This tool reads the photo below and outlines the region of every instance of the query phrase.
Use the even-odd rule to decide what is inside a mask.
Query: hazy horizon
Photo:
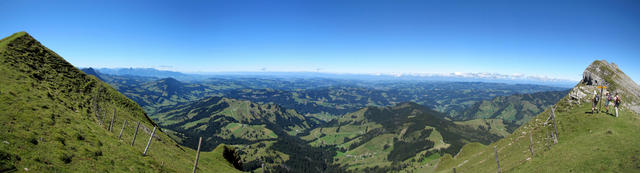
[[[527,75],[518,73],[512,74],[491,73],[485,72],[475,72],[465,73],[461,72],[437,73],[368,73],[336,72],[310,71],[271,71],[264,69],[252,71],[247,70],[245,71],[180,71],[169,69],[160,68],[154,67],[86,67],[78,66],[78,68],[93,68],[97,70],[100,69],[152,69],[160,71],[179,72],[179,73],[195,75],[207,75],[230,74],[238,74],[251,73],[258,74],[262,73],[266,74],[273,73],[312,73],[323,74],[346,75],[360,75],[383,76],[392,76],[396,77],[409,76],[424,77],[435,76],[439,76],[446,77],[444,76],[459,77],[472,77],[468,75],[487,75],[487,77],[494,76],[524,77],[539,78],[537,79],[545,80],[554,81],[552,80],[577,82],[581,79],[573,79],[555,78],[547,76],[541,76]]]
[[[244,78],[248,77],[252,78],[307,79],[328,79],[347,80],[366,81],[370,82],[375,81],[381,82],[398,81],[415,81],[419,82],[423,81],[440,82],[474,82],[493,83],[516,84],[522,84],[541,85],[566,88],[571,88],[580,81],[578,80],[572,80],[552,78],[541,76],[530,76],[519,74],[509,75],[493,73],[428,73],[392,74],[345,73],[316,72],[302,71],[294,72],[264,71],[247,71],[190,73],[152,68],[130,67],[107,68],[91,67],[76,67],[81,69],[92,68],[102,74],[117,75],[130,75],[163,78],[171,77],[181,81],[196,81],[205,80],[211,78]]]

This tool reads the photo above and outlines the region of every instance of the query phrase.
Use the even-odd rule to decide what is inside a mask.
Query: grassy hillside
[[[497,146],[501,170],[505,172],[640,172],[640,120],[640,116],[631,109],[638,98],[633,92],[638,86],[631,86],[627,77],[618,68],[603,61],[595,61],[585,72],[585,79],[568,93],[569,94],[556,104],[557,110],[554,112],[556,116],[558,136],[558,143],[554,144],[551,134],[555,131],[552,124],[546,123],[551,112],[549,108],[516,130],[508,137],[487,146],[479,144],[467,145],[454,158],[450,155],[445,155],[438,165],[437,172],[450,172],[454,167],[460,172],[495,172],[497,168],[495,158],[493,146]],[[619,117],[604,113],[591,114],[591,104],[590,100],[593,96],[592,92],[596,89],[597,83],[593,82],[594,76],[607,81],[609,87],[607,91],[623,93],[623,98],[633,104],[622,105]],[[535,156],[531,155],[529,148],[530,142],[530,134],[532,139]]]
[[[42,45],[25,32],[19,32],[0,41],[0,80],[2,84],[0,88],[0,153],[0,172],[20,170],[42,172],[186,172],[191,170],[195,154],[193,150],[179,146],[161,130],[156,131],[154,139],[146,156],[142,155],[154,124],[138,105],[95,77],[87,75],[74,67],[57,54]],[[223,157],[217,150],[210,153],[202,153],[199,169],[208,172],[238,172]],[[130,146],[137,122],[141,122],[141,126],[134,145]],[[125,119],[127,124],[121,139],[117,139]],[[111,131],[108,129],[115,109],[116,117]]]
[[[187,104],[168,107],[160,110],[156,117],[160,121],[162,126],[168,127],[173,130],[191,134],[207,133],[208,134],[218,134],[222,131],[231,134],[238,132],[234,130],[238,124],[243,127],[245,132],[249,129],[243,126],[260,128],[256,126],[266,126],[274,131],[283,131],[293,135],[301,132],[316,124],[312,121],[308,121],[306,117],[298,114],[293,110],[281,108],[280,106],[272,104],[258,104],[247,101],[238,100],[219,97],[210,97]],[[257,135],[255,139],[265,137]]]

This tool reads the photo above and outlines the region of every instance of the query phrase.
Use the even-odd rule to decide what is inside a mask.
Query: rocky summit
[[[629,109],[636,113],[640,114],[640,107],[639,103],[640,99],[640,87],[629,77],[625,73],[621,71],[615,63],[609,63],[605,60],[599,60],[593,62],[583,73],[583,78],[579,85],[570,93],[573,93],[572,97],[582,99],[592,99],[585,96],[593,96],[594,91],[601,92],[598,86],[606,86],[606,89],[603,89],[605,93],[618,94],[622,97],[622,108]]]

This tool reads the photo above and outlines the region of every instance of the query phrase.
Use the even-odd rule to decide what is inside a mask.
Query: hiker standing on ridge
[[[612,95],[608,92],[606,94],[606,103],[605,105],[606,113],[609,114],[608,110],[609,112],[609,109],[610,103],[612,103],[613,99]]]
[[[621,99],[619,95],[618,94],[617,92],[614,99],[615,106],[614,104],[615,112],[615,116],[618,117],[618,107],[619,107],[621,103]]]
[[[597,105],[599,101],[599,97],[596,90],[594,90],[594,95],[592,107],[592,114],[596,112],[594,111],[597,110]]]

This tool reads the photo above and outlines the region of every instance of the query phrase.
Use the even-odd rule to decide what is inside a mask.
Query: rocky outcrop
[[[593,92],[596,91],[601,92],[596,86],[605,86],[608,88],[604,91],[613,94],[619,94],[623,99],[622,108],[627,108],[639,114],[640,114],[640,86],[637,84],[623,72],[618,67],[615,63],[609,63],[604,60],[599,60],[593,62],[583,73],[583,78],[580,84],[570,91],[570,99],[579,103],[581,101],[585,101],[585,99],[589,99],[593,96]]]
[[[574,88],[569,92],[569,102],[573,104],[580,104],[584,101],[588,101],[587,94],[588,96],[586,87],[582,86],[578,86]]]

